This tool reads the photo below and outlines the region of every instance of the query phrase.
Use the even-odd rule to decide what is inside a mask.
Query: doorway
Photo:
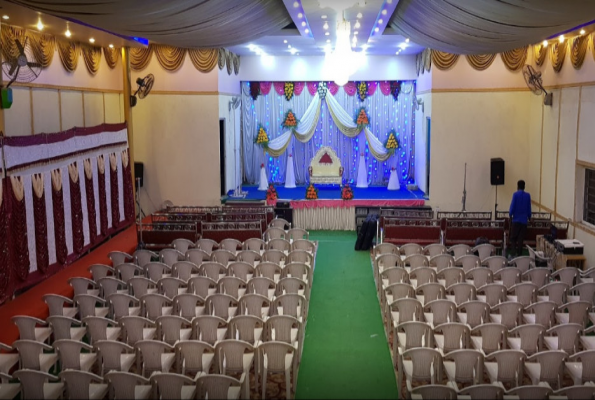
[[[219,119],[219,126],[220,154],[220,195],[224,196],[227,194],[226,189],[226,172],[225,141],[226,137],[225,132],[225,119]]]

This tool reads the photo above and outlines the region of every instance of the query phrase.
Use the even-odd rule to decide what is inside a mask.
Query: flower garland
[[[398,99],[399,94],[401,90],[401,82],[399,81],[391,81],[390,84],[390,91],[392,95],[394,100],[397,101]]]
[[[342,189],[341,194],[341,198],[344,200],[352,200],[354,196],[352,188],[347,184],[345,184],[345,185]]]
[[[268,147],[269,140],[268,135],[265,128],[260,124],[259,124],[256,138],[254,139],[254,143],[261,146],[263,149],[267,149]]]
[[[250,89],[250,96],[255,100],[257,99],[261,92],[260,87],[260,82],[251,82],[249,83]]]
[[[319,199],[318,198],[318,189],[311,183],[310,183],[306,191],[306,199],[313,200]]]
[[[291,100],[294,94],[294,83],[292,82],[285,82],[284,87],[284,94],[287,101]]]
[[[266,194],[266,199],[267,205],[275,205],[277,201],[278,198],[278,194],[273,184],[271,183],[268,188]]]
[[[367,98],[368,94],[368,83],[364,81],[359,82],[357,85],[358,92],[357,90],[358,97],[360,101],[364,101]]]
[[[290,109],[286,112],[282,126],[283,128],[290,129],[296,129],[299,123],[299,119],[296,118],[292,110]]]
[[[394,129],[389,132],[389,134],[387,140],[384,145],[384,146],[388,153],[392,156],[399,147],[399,144],[397,139],[395,133]]]
[[[360,130],[362,130],[370,124],[369,119],[365,107],[361,107],[358,111],[357,115],[354,122],[355,122]]]

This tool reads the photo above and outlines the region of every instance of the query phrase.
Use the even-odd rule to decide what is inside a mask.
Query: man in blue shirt
[[[517,184],[517,190],[513,195],[509,211],[510,216],[512,220],[511,241],[511,253],[513,257],[516,249],[516,256],[522,256],[523,242],[526,234],[528,221],[531,219],[531,199],[530,194],[524,191],[525,187],[525,180],[519,180]]]

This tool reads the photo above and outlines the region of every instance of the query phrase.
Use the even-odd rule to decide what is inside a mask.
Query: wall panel
[[[117,93],[104,93],[104,96],[105,120],[106,123],[118,123],[123,122],[123,117],[120,108],[120,95]]]
[[[84,104],[85,126],[88,127],[95,126],[101,124],[105,122],[104,115],[104,108],[103,93],[95,92],[84,92]]]
[[[574,198],[570,194],[574,192],[575,186],[575,169],[577,134],[577,126],[580,88],[567,88],[562,90],[562,97],[560,127],[560,135],[558,149],[557,194],[556,199],[556,211],[561,214],[567,217],[571,217],[574,210]]]
[[[595,164],[595,136],[593,133],[593,127],[595,127],[595,86],[586,86],[582,88],[581,99],[581,111],[579,123],[579,131],[578,158],[579,160]]]
[[[543,127],[542,160],[541,189],[541,204],[553,210],[555,201],[555,187],[556,167],[559,125],[560,107],[560,90],[554,90],[554,101],[553,106],[544,106]]]
[[[5,110],[5,128],[7,136],[23,136],[33,134],[31,120],[32,116],[31,103],[31,94],[29,88],[13,87],[13,103],[10,109]]]
[[[84,127],[83,93],[78,91],[61,90],[61,106],[62,126],[62,130],[66,130],[75,127]]]
[[[60,107],[59,94],[57,90],[50,89],[32,88],[33,109],[34,133],[51,133],[60,131]]]

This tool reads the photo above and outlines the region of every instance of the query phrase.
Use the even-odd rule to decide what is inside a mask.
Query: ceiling
[[[337,21],[344,19],[350,22],[351,30],[350,38],[357,37],[357,44],[351,48],[357,52],[363,51],[367,54],[374,55],[404,55],[417,54],[425,48],[407,40],[407,38],[397,33],[388,23],[399,1],[397,0],[282,0],[293,22],[276,34],[260,38],[244,44],[228,47],[232,51],[242,56],[257,55],[263,53],[271,55],[298,55],[302,56],[323,55],[328,50],[333,48],[336,41],[336,31]]]

